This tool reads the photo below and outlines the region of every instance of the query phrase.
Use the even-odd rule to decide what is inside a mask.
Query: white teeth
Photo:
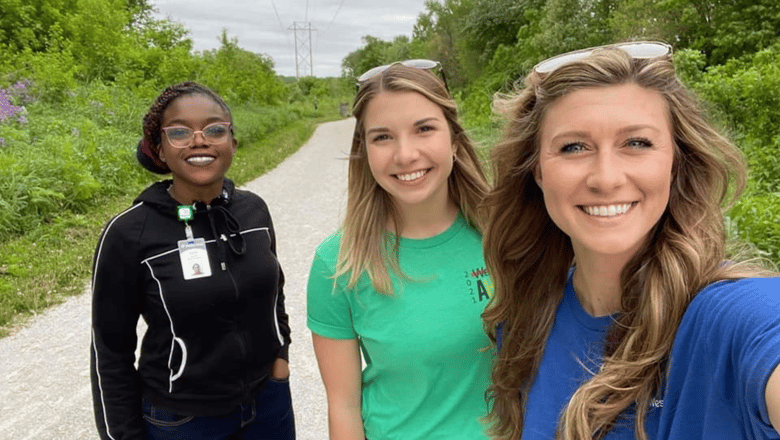
[[[215,160],[215,158],[214,157],[206,156],[194,156],[186,159],[187,162],[191,163],[200,164],[204,164],[209,163]]]
[[[588,214],[593,216],[610,217],[618,215],[623,214],[628,211],[632,207],[632,202],[627,204],[618,205],[600,206],[583,206],[583,208]]]
[[[406,181],[410,181],[418,179],[424,175],[425,173],[426,175],[427,170],[420,170],[413,173],[407,174],[397,174],[396,176],[399,180]]]

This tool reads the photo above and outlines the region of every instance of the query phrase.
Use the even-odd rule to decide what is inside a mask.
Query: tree
[[[35,52],[45,51],[53,28],[67,40],[71,37],[71,29],[66,23],[71,15],[79,12],[82,8],[77,0],[0,0],[0,44],[4,44],[19,52],[29,49]]]
[[[690,48],[703,52],[707,57],[707,65],[719,65],[730,59],[752,54],[770,46],[780,34],[780,4],[775,0],[667,0],[663,1],[641,0],[620,0],[610,20],[610,26],[621,39],[644,38],[659,39],[673,44],[677,49]]]
[[[480,53],[479,59],[481,65],[489,62],[499,45],[514,46],[517,41],[517,34],[521,26],[528,23],[524,15],[524,10],[542,2],[528,0],[524,1],[510,0],[476,0],[465,20],[464,31],[469,47]]]
[[[342,71],[344,76],[356,78],[364,72],[374,67],[393,61],[388,58],[388,51],[392,44],[372,36],[365,36],[361,39],[364,43],[363,47],[347,55],[342,62]]]
[[[423,53],[427,53],[427,57],[441,62],[446,72],[450,87],[456,88],[462,87],[472,78],[478,76],[479,58],[481,50],[475,51],[469,44],[465,29],[466,21],[474,6],[473,0],[445,0],[441,3],[433,0],[427,0],[425,4],[427,11],[420,14],[413,30],[413,39],[424,43]]]
[[[543,15],[539,24],[540,32],[532,37],[528,43],[534,47],[533,52],[541,53],[545,57],[559,54],[578,49],[605,44],[611,42],[611,36],[607,27],[607,15],[611,9],[610,4],[605,4],[608,0],[548,0],[542,9]]]
[[[778,39],[780,32],[780,4],[775,0],[729,0],[709,1],[699,0],[691,2],[699,13],[701,18],[706,20],[706,24],[701,20],[690,24],[690,28],[696,33],[690,37],[691,43],[689,47],[705,52],[709,57],[709,64],[722,64],[730,58],[738,58],[743,55],[755,53],[769,46]]]
[[[201,54],[200,65],[198,79],[213,89],[227,100],[234,103],[243,103],[250,102],[262,105],[272,105],[280,103],[286,94],[287,90],[285,85],[276,75],[273,69],[274,65],[272,59],[266,55],[254,53],[240,48],[236,37],[228,38],[227,29],[223,29],[220,38],[221,45],[219,49],[206,51]]]

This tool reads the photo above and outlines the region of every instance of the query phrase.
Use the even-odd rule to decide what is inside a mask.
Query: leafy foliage
[[[240,103],[252,102],[264,105],[280,104],[287,91],[283,83],[277,79],[273,70],[273,61],[267,56],[250,52],[239,47],[237,38],[228,39],[227,32],[224,28],[220,37],[221,45],[219,49],[203,52],[199,65],[199,77],[203,83],[209,84],[226,99]]]
[[[709,101],[715,103],[723,116],[728,120],[740,137],[740,144],[748,158],[751,168],[751,190],[763,193],[780,193],[780,154],[780,134],[777,129],[780,125],[780,115],[777,111],[780,106],[780,41],[776,44],[747,57],[730,60],[723,65],[710,67],[695,86]]]
[[[758,253],[769,260],[777,263],[780,259],[780,196],[777,192],[769,194],[744,196],[740,201],[729,213],[729,217],[732,234],[749,243],[755,244],[758,249]]]
[[[470,47],[480,52],[480,60],[482,64],[488,62],[499,46],[513,46],[517,41],[517,36],[519,28],[527,23],[523,11],[531,6],[529,1],[505,0],[476,0],[473,7],[469,12],[465,20],[464,31],[468,38],[467,40]]]

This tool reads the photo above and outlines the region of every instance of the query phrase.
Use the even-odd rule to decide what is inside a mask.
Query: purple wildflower
[[[18,112],[22,111],[22,107],[18,107],[11,104],[9,95],[7,91],[3,89],[0,89],[0,122],[4,121],[4,120]]]
[[[29,88],[32,83],[30,80],[26,79],[17,82],[9,87],[7,91],[10,97],[14,98],[15,101],[20,104],[30,103],[34,100],[30,92]]]

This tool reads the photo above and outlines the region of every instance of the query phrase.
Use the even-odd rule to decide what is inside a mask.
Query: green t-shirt
[[[358,339],[366,366],[362,373],[362,413],[366,437],[373,440],[454,439],[485,439],[484,426],[480,420],[487,412],[484,393],[488,385],[494,353],[483,330],[480,315],[493,291],[493,285],[485,270],[480,234],[460,216],[444,233],[427,239],[400,239],[400,268],[412,281],[391,274],[395,292],[390,296],[375,292],[365,274],[351,291],[346,291],[346,276],[334,284],[333,278],[341,237],[340,233],[333,234],[317,247],[308,282],[308,326],[313,333],[333,339]]]

